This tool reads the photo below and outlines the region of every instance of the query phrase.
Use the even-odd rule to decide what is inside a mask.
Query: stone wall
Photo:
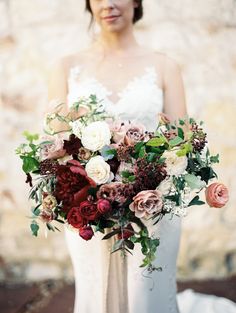
[[[73,0],[0,0],[0,107],[1,111],[0,118],[1,131],[0,180],[1,207],[0,214],[0,281],[30,281],[51,278],[71,279],[73,275],[63,235],[50,233],[47,240],[42,233],[37,240],[31,236],[29,228],[29,215],[30,205],[27,200],[28,189],[24,181],[25,177],[20,170],[20,162],[13,151],[22,140],[22,131],[26,129],[38,132],[41,127],[42,115],[47,95],[46,79],[51,62],[57,57],[83,49],[92,37],[92,31],[87,32],[89,18],[84,12],[83,1]],[[236,188],[235,170],[236,162],[236,148],[235,144],[236,130],[235,122],[236,110],[236,47],[234,43],[236,35],[236,0],[167,1],[163,0],[147,0],[145,4],[145,17],[136,27],[137,38],[142,43],[164,52],[178,61],[182,67],[189,114],[204,120],[212,152],[220,152],[222,162],[216,167],[220,180],[230,187],[231,198],[226,208],[222,210],[194,207],[183,221],[183,231],[178,265],[178,277],[184,279],[228,276],[236,272],[236,233],[235,228],[236,216],[235,212]]]

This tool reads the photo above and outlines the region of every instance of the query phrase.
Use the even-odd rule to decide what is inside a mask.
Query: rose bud
[[[92,238],[94,234],[93,230],[91,226],[85,226],[79,229],[79,234],[83,239],[87,241],[91,239]]]
[[[119,240],[122,239],[127,239],[133,235],[134,234],[134,230],[131,224],[129,224],[124,228],[123,233],[121,232],[117,234],[117,236]]]
[[[55,217],[54,213],[50,210],[43,209],[40,213],[40,215],[39,215],[42,221],[46,223],[47,223],[51,222],[54,218]]]
[[[213,183],[207,187],[205,191],[206,200],[209,206],[219,208],[223,207],[228,201],[229,199],[229,195],[228,190],[226,186],[220,183]]]
[[[104,199],[99,199],[97,202],[97,207],[98,211],[102,214],[104,214],[110,211],[111,209],[111,204],[108,200]]]

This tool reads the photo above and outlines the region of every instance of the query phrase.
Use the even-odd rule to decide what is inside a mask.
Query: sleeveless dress
[[[74,313],[179,313],[177,302],[176,273],[176,263],[179,246],[181,227],[181,218],[175,216],[172,220],[167,214],[158,224],[152,226],[151,220],[148,225],[149,234],[153,234],[160,239],[160,245],[157,250],[157,255],[155,263],[156,267],[162,267],[162,271],[156,271],[149,275],[140,267],[143,257],[140,246],[136,246],[132,253],[125,258],[121,256],[119,251],[115,253],[110,253],[115,238],[100,240],[105,235],[97,232],[89,242],[83,240],[76,231],[65,227],[65,235],[66,241],[73,265],[75,278],[75,296]],[[150,131],[156,129],[157,115],[163,108],[163,91],[157,84],[157,73],[154,66],[147,67],[142,75],[138,76],[131,80],[123,91],[118,94],[118,100],[115,104],[108,98],[113,94],[94,77],[87,77],[77,82],[83,66],[75,66],[70,69],[68,80],[68,92],[67,101],[70,106],[80,96],[88,96],[95,93],[98,98],[102,99],[107,111],[117,116],[118,119],[130,120],[142,123]],[[182,313],[193,313],[196,306],[194,294],[189,291],[180,294],[178,298]],[[205,312],[216,313],[221,311],[205,311],[206,303],[197,313]],[[236,311],[224,310],[221,313],[232,313]]]

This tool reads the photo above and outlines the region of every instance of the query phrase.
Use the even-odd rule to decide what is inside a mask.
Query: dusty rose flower
[[[90,150],[87,149],[83,147],[81,147],[78,152],[78,158],[82,160],[87,160],[91,157],[91,153]]]
[[[50,211],[54,209],[52,208],[55,208],[57,204],[56,198],[51,194],[45,193],[43,196],[42,204],[43,208],[44,209]]]
[[[133,201],[130,205],[129,207],[131,211],[135,212],[135,216],[139,218],[145,217],[146,218],[150,217],[150,215],[161,212],[163,204],[161,191],[156,190],[147,190],[139,192],[134,198],[133,196]]]
[[[130,125],[129,129],[128,129],[124,138],[124,143],[129,146],[129,145],[133,145],[143,140],[144,140],[145,136],[145,131],[146,131],[144,126],[140,124],[141,125]]]
[[[206,199],[207,202],[209,206],[219,208],[223,207],[228,201],[229,199],[229,195],[227,187],[221,183],[213,183],[207,187],[205,191]]]
[[[111,203],[106,199],[99,199],[97,202],[97,208],[100,213],[103,214],[110,212],[112,208],[111,205]]]
[[[127,199],[127,198],[124,193],[125,184],[118,182],[110,182],[112,183],[102,185],[99,189],[97,193],[97,198],[99,199],[104,198],[102,199],[107,199],[108,201],[113,202],[115,201],[119,203],[124,203]]]
[[[87,241],[91,239],[94,235],[94,234],[93,230],[91,226],[83,226],[83,227],[79,229],[79,234],[83,239]]]
[[[74,207],[70,209],[67,216],[67,220],[69,224],[76,228],[80,228],[87,224],[87,220],[83,217],[80,214],[79,209],[78,207]]]
[[[55,159],[63,157],[66,153],[66,151],[67,150],[63,149],[64,143],[63,137],[59,135],[55,135],[53,136],[45,136],[42,138],[44,143],[42,144],[41,155],[42,160],[51,159]]]

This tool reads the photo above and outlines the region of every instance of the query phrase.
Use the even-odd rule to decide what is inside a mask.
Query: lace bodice
[[[81,80],[79,77],[82,70],[82,66],[75,66],[70,69],[68,80],[68,93],[67,102],[70,107],[79,97],[83,96],[87,97],[91,94],[97,94],[98,99],[102,99],[107,111],[124,120],[131,120],[143,123],[146,127],[150,131],[155,129],[157,120],[157,113],[162,111],[163,107],[163,91],[157,84],[157,75],[158,75],[154,66],[146,67],[143,74],[139,76],[135,76],[126,86],[122,91],[117,93],[118,100],[114,103],[110,98],[113,94],[113,92],[109,90],[100,82],[94,77],[87,77]]]

